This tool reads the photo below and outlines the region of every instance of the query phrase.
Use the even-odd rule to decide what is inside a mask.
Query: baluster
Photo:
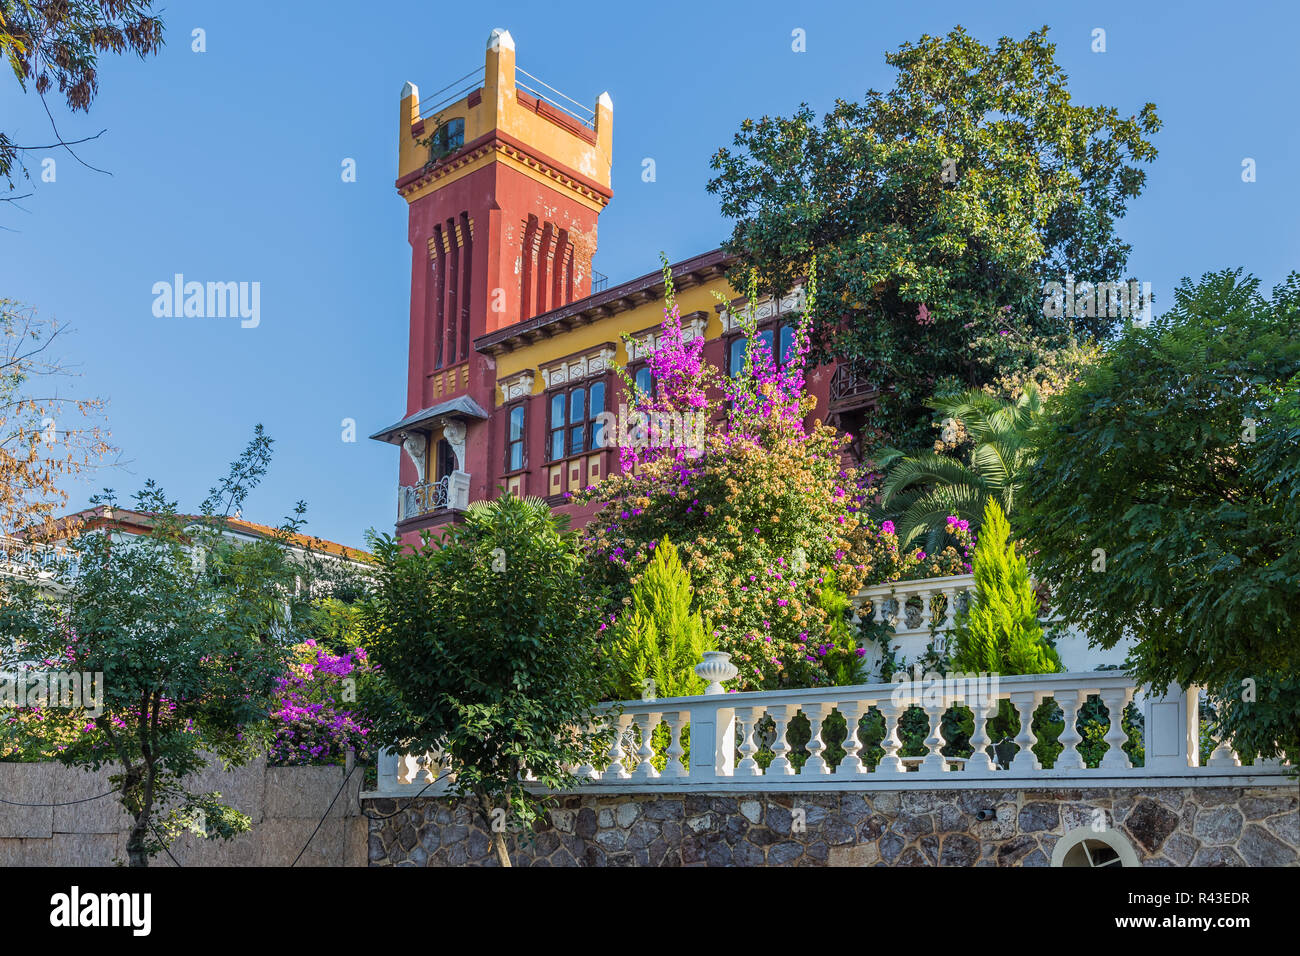
[[[1032,730],[1032,717],[1041,696],[1036,692],[1031,691],[1010,694],[1010,699],[1020,715],[1020,730],[1014,742],[1020,747],[1010,765],[1010,770],[1014,772],[1027,773],[1041,771],[1041,764],[1031,749],[1038,741]]]
[[[898,623],[896,627],[898,633],[906,633],[911,634],[919,629],[909,624],[910,618],[908,608],[909,603],[912,598],[917,592],[909,589],[898,597],[897,613],[898,617]]]
[[[412,783],[412,773],[414,768],[411,759],[410,755],[404,752],[400,752],[396,754],[396,782],[401,785],[408,785]]]
[[[884,606],[885,600],[883,596],[879,596],[872,598],[873,610],[873,620],[878,626],[884,623]]]
[[[434,762],[430,752],[426,751],[416,759],[416,763],[419,768],[415,778],[414,782],[422,784],[432,784],[435,780],[435,775],[433,771]]]
[[[988,693],[988,678],[979,678],[983,689],[966,701],[973,714],[974,731],[971,737],[972,752],[965,765],[965,772],[974,776],[982,776],[994,773],[996,769],[993,761],[986,749],[991,742],[987,732],[987,721],[996,713],[999,703],[998,698]]]
[[[1237,767],[1241,766],[1239,758],[1230,746],[1228,738],[1225,737],[1218,745],[1208,758],[1207,766],[1212,767],[1224,766],[1231,767]]]
[[[763,707],[736,708],[736,719],[743,727],[743,739],[740,748],[743,757],[734,770],[734,776],[761,776],[762,770],[754,758],[759,749],[754,738],[757,724],[765,712]]]
[[[829,774],[831,769],[821,755],[826,746],[820,737],[822,724],[833,708],[831,704],[810,704],[802,708],[810,724],[811,736],[807,746],[809,756],[802,769],[801,774]]]
[[[589,762],[584,762],[573,771],[576,776],[584,780],[599,780],[599,774],[594,766]],[[575,727],[574,733],[576,738],[581,736]]]
[[[639,763],[631,775],[634,780],[650,780],[658,777],[659,773],[654,768],[652,760],[654,756],[653,733],[659,722],[660,714],[655,711],[636,715],[636,722],[641,730],[641,745],[638,751]]]
[[[1062,691],[1059,696],[1054,695],[1063,712],[1065,724],[1059,740],[1065,747],[1055,760],[1054,768],[1065,770],[1085,770],[1085,761],[1076,747],[1083,739],[1076,726],[1078,709],[1086,702],[1087,694],[1083,691],[1074,692]]]
[[[622,735],[625,727],[630,725],[631,717],[625,714],[612,717],[610,721],[610,725],[613,731],[613,739],[607,754],[609,761],[601,776],[602,781],[626,779],[630,776],[622,763],[623,751]]]
[[[863,711],[863,703],[856,701],[840,703],[837,707],[846,720],[846,737],[841,744],[847,755],[838,763],[837,773],[842,774],[855,774],[868,772],[866,766],[858,755],[862,745],[858,737],[858,727]]]
[[[945,632],[949,630],[955,625],[956,617],[956,597],[957,591],[955,587],[947,587],[942,591],[945,601],[945,610],[942,623],[940,628]]]
[[[689,772],[680,759],[686,753],[681,741],[681,735],[687,720],[687,712],[682,711],[663,715],[670,728],[670,742],[666,751],[667,761],[661,776],[665,778],[676,779],[686,778]]]
[[[897,753],[902,745],[897,733],[899,716],[906,706],[891,699],[879,701],[877,705],[885,721],[886,733],[880,744],[885,753],[877,766],[877,772],[892,773],[905,773],[905,769]]]
[[[1123,729],[1123,713],[1134,692],[1132,687],[1113,687],[1101,690],[1100,696],[1108,711],[1110,726],[1104,738],[1109,748],[1100,761],[1100,768],[1107,770],[1127,770],[1132,768],[1131,761],[1122,748],[1127,741],[1127,735]]]
[[[798,705],[779,705],[768,708],[775,722],[775,740],[772,746],[774,757],[767,771],[768,775],[793,775],[795,770],[786,755],[791,749],[786,739],[788,722],[794,716],[798,709]]]
[[[919,768],[919,774],[925,776],[935,776],[948,771],[947,763],[941,751],[944,742],[941,732],[941,721],[946,708],[943,691],[935,689],[939,700],[928,702],[923,708],[931,720],[929,734],[924,742],[929,749]]]
[[[928,633],[934,617],[934,613],[933,602],[935,598],[936,592],[932,591],[922,590],[918,592],[921,600],[921,613],[919,621],[919,627],[922,632]]]

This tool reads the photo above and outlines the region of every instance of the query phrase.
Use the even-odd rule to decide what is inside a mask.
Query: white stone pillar
[[[1176,684],[1170,684],[1165,694],[1157,696],[1149,686],[1142,688],[1141,710],[1143,715],[1144,771],[1182,771],[1199,764],[1199,702],[1197,693],[1188,693]]]

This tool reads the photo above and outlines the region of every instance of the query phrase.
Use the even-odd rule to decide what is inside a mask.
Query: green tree
[[[666,537],[659,541],[645,573],[632,588],[630,610],[616,621],[611,651],[614,698],[624,700],[640,696],[647,690],[656,697],[692,696],[703,692],[707,683],[693,672],[704,652],[715,649],[716,641],[700,614],[691,610],[692,596],[690,576],[682,565],[675,545]]]
[[[1064,669],[1056,652],[1044,639],[1038,616],[1038,600],[1034,593],[1024,557],[1017,554],[1006,517],[995,499],[989,498],[983,518],[982,533],[976,544],[972,562],[976,590],[970,604],[958,612],[952,634],[952,666],[955,671],[980,672],[1003,675],[1054,673]],[[1006,742],[1019,731],[1019,716],[1008,700],[999,700],[997,714],[989,720],[987,730],[996,752],[999,741]],[[963,729],[968,733],[973,730],[973,723],[963,717]],[[1047,716],[1045,703],[1035,715],[1041,720]],[[1006,754],[998,754],[1004,763]]]
[[[1266,298],[1256,278],[1236,269],[1207,273],[1198,281],[1182,280],[1171,309],[1148,327],[1128,329],[1100,363],[1064,392],[1035,437],[1036,460],[1027,477],[1030,493],[1016,514],[1017,532],[1033,543],[1035,575],[1054,590],[1054,605],[1102,647],[1111,648],[1125,635],[1133,636],[1132,674],[1155,688],[1206,686],[1226,732],[1243,755],[1298,757],[1300,716],[1300,599],[1300,505],[1297,500],[1300,428],[1295,387],[1300,369],[1300,274],[1293,273]]]
[[[365,644],[379,675],[362,701],[378,739],[410,752],[441,751],[454,794],[472,797],[501,866],[510,866],[508,842],[497,809],[516,830],[530,826],[544,813],[544,801],[524,781],[529,773],[539,788],[570,789],[581,782],[569,768],[592,761],[596,737],[591,731],[601,687],[597,621],[602,600],[584,583],[577,538],[566,530],[567,516],[554,515],[543,501],[509,496],[474,504],[441,539],[412,550],[387,535],[373,541],[376,560],[374,595],[361,605]]]
[[[1010,525],[997,501],[989,499],[982,524],[983,532],[976,543],[973,562],[975,592],[970,604],[958,613],[952,634],[952,666],[958,670],[1008,675],[1054,673],[1063,669],[1055,651],[1043,638],[1043,631],[1038,619],[1038,600],[1032,587],[1026,562],[1010,539]]]
[[[889,394],[866,421],[869,443],[883,438],[902,448],[920,445],[926,438],[925,398],[937,392],[986,384],[1009,372],[1006,362],[1033,363],[1033,357],[1006,348],[1005,340],[1066,336],[1066,322],[1045,316],[1042,285],[1047,281],[1122,281],[1129,250],[1114,228],[1145,183],[1144,165],[1157,155],[1148,137],[1161,127],[1153,104],[1126,118],[1112,107],[1074,104],[1044,28],[1020,40],[1003,37],[990,49],[959,27],[944,37],[924,36],[885,57],[900,72],[892,91],[868,91],[861,103],[841,101],[819,122],[806,103],[791,116],[744,120],[731,148],[715,153],[709,190],[721,197],[722,212],[736,222],[725,248],[740,257],[733,281],[755,266],[765,291],[781,293],[805,276],[816,254],[821,288],[815,317],[819,353],[854,361]],[[1113,316],[1082,316],[1075,319],[1084,337],[1106,336],[1114,323]]]
[[[71,740],[56,756],[68,766],[115,768],[110,778],[133,821],[125,849],[131,866],[143,866],[185,829],[208,838],[227,839],[250,827],[245,815],[220,802],[220,793],[192,793],[184,783],[214,756],[225,766],[239,765],[258,753],[268,734],[267,712],[306,600],[297,586],[307,571],[287,543],[301,524],[302,504],[275,536],[242,543],[225,533],[225,520],[265,475],[272,445],[259,426],[250,445],[204,502],[199,516],[183,515],[152,481],[135,498],[137,508],[151,517],[152,531],[129,539],[106,528],[83,533],[73,543],[73,561],[47,551],[29,570],[51,570],[60,585],[52,589],[31,581],[9,582],[0,612],[0,628],[9,667],[40,662],[51,670],[98,674],[99,700],[51,701],[39,723],[42,732]],[[111,492],[94,502],[115,505]]]
[[[99,56],[104,53],[134,52],[142,58],[157,52],[163,44],[163,22],[151,13],[151,0],[0,0],[0,56],[8,63],[24,92],[30,83],[41,100],[55,85],[72,111],[88,111],[99,87]],[[55,142],[20,145],[0,130],[0,178],[13,192],[16,164],[26,178],[27,174],[21,158],[24,151],[61,146],[81,162],[71,147],[83,140],[65,141],[50,117]],[[0,200],[9,201],[24,197],[11,195]]]
[[[938,447],[970,445],[964,460],[940,450],[909,456],[889,449],[877,462],[888,469],[881,487],[880,510],[895,517],[900,547],[907,548],[924,535],[929,552],[938,552],[947,537],[947,520],[950,515],[967,521],[977,535],[989,502],[996,500],[1004,514],[1011,514],[1023,485],[1025,470],[1029,462],[1028,435],[1032,424],[1041,417],[1044,408],[1037,388],[1031,381],[1016,400],[1008,400],[977,390],[937,397],[926,404],[937,410],[945,429]]]

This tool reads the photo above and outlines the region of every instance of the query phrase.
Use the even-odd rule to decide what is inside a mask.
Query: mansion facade
[[[397,531],[411,541],[423,530],[452,522],[469,503],[507,492],[544,498],[581,525],[597,507],[566,504],[568,497],[619,468],[618,450],[603,434],[601,415],[632,403],[613,367],[623,365],[643,389],[651,386],[646,360],[662,323],[665,287],[661,270],[609,288],[592,266],[599,215],[612,199],[612,100],[604,93],[589,110],[517,67],[514,43],[508,31],[492,31],[483,68],[450,85],[450,96],[425,104],[414,84],[405,84],[400,107],[398,191],[408,202],[408,234],[412,255],[407,398],[404,417],[370,437],[400,446]],[[745,304],[725,278],[733,260],[715,249],[671,266],[685,337],[703,337],[705,359],[732,375],[744,364],[744,336],[734,311]],[[807,388],[818,399],[812,415],[853,434],[877,393],[847,366],[810,369]],[[780,300],[759,302],[759,331],[777,355],[784,356],[804,302],[798,288]]]

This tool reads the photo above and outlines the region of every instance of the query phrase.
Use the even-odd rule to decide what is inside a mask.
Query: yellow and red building
[[[400,106],[397,191],[407,200],[412,263],[407,410],[401,420],[370,437],[402,446],[397,530],[405,537],[452,520],[471,502],[507,492],[544,497],[581,523],[592,509],[565,504],[565,493],[583,489],[619,467],[617,447],[602,447],[596,418],[629,401],[613,368],[619,363],[645,383],[644,361],[663,319],[664,280],[660,270],[608,288],[592,267],[599,215],[611,201],[613,103],[606,92],[587,110],[517,66],[514,41],[507,31],[495,30],[489,39],[483,74],[463,77],[442,100],[424,104],[414,84],[404,87]],[[744,337],[732,311],[740,302],[724,274],[731,261],[715,249],[671,266],[686,337],[704,337],[706,359],[729,373],[743,361]],[[807,384],[819,401],[813,415],[848,429],[875,394],[846,367],[814,369]],[[759,303],[760,332],[782,353],[803,302],[800,289],[789,296]]]

